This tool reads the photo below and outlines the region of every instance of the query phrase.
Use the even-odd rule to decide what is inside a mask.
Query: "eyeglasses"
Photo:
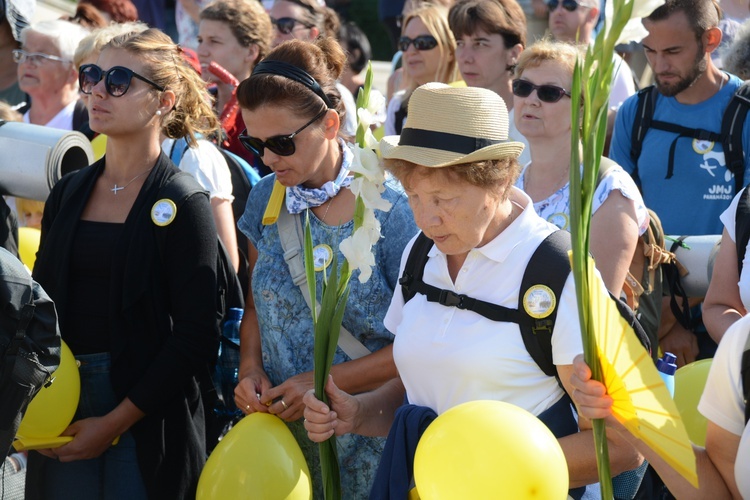
[[[430,35],[421,35],[413,39],[405,36],[400,37],[398,43],[398,47],[402,52],[406,52],[411,44],[413,44],[415,49],[419,51],[425,51],[430,50],[436,47],[438,43],[434,37]]]
[[[46,61],[71,62],[60,57],[48,54],[35,52],[29,52],[19,49],[14,49],[12,53],[14,61],[19,64],[28,61],[37,65]]]
[[[267,148],[276,155],[283,156],[290,156],[294,154],[296,150],[294,141],[294,137],[327,113],[328,109],[325,109],[304,125],[291,134],[275,136],[270,138],[265,141],[246,135],[247,129],[237,137],[244,147],[259,157],[263,157],[265,148]]]
[[[566,11],[572,12],[576,10],[579,6],[584,7],[588,7],[581,4],[575,0],[562,0],[562,5],[563,9],[568,10]],[[560,0],[547,0],[546,4],[550,12],[555,11],[560,3]]]
[[[272,17],[271,20],[272,23],[277,29],[281,34],[290,34],[294,29],[297,24],[299,24],[306,28],[311,28],[313,25],[309,23],[289,17],[285,17],[277,19]]]
[[[565,96],[571,97],[571,93],[560,87],[552,85],[535,85],[528,81],[520,79],[517,79],[512,82],[512,91],[515,96],[522,97],[528,97],[535,90],[540,101],[548,103],[556,103]]]
[[[111,68],[105,72],[101,68],[94,64],[87,64],[82,66],[79,71],[79,83],[81,92],[85,94],[91,94],[95,85],[104,79],[106,92],[115,97],[119,97],[125,94],[129,88],[133,77],[141,80],[149,84],[160,91],[165,91],[163,87],[125,67],[117,66]]]

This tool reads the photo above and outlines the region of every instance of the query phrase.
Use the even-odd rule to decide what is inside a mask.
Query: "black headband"
[[[268,60],[264,60],[257,65],[253,70],[251,76],[258,74],[269,74],[282,76],[304,85],[311,90],[322,99],[329,108],[334,108],[329,99],[319,84],[310,74],[298,67],[282,61]]]
[[[453,152],[467,155],[485,147],[501,143],[506,141],[482,138],[478,138],[450,133],[411,128],[403,128],[399,141],[399,146],[412,146]]]

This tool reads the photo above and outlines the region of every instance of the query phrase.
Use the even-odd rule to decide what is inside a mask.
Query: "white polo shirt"
[[[411,403],[431,408],[439,414],[461,403],[486,399],[503,401],[517,405],[537,416],[560,399],[563,393],[555,378],[546,376],[526,350],[517,324],[492,321],[474,312],[427,301],[423,295],[417,294],[405,305],[401,289],[397,286],[384,325],[395,334],[394,358]],[[424,282],[437,287],[514,309],[518,307],[518,295],[526,265],[541,241],[557,228],[536,215],[530,198],[519,189],[513,188],[511,199],[524,208],[520,216],[491,242],[469,253],[455,283],[450,278],[445,255],[433,245],[424,272]],[[561,297],[557,297],[559,307],[552,342],[553,360],[556,365],[568,365],[582,349],[574,281],[571,274],[566,282]],[[415,240],[411,239],[402,256],[401,273]]]

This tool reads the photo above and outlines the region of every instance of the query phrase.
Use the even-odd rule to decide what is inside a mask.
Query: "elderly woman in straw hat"
[[[491,399],[512,403],[540,417],[553,431],[569,421],[568,430],[556,433],[568,462],[572,498],[590,498],[585,486],[598,481],[589,420],[573,421],[568,395],[573,359],[582,349],[573,278],[569,275],[560,296],[552,344],[553,360],[564,391],[554,376],[546,376],[526,350],[518,324],[491,320],[474,310],[439,300],[427,289],[437,289],[440,295],[477,299],[513,310],[518,307],[522,276],[535,249],[558,228],[537,216],[530,198],[514,185],[520,170],[517,159],[524,146],[507,140],[508,116],[503,100],[494,92],[479,88],[456,88],[432,82],[416,89],[411,98],[407,121],[400,137],[385,137],[380,145],[386,167],[402,182],[418,227],[435,245],[428,251],[419,290],[409,300],[402,289],[397,289],[383,323],[395,336],[393,353],[399,376],[374,392],[351,396],[339,390],[333,377],[326,387],[331,406],[324,405],[309,392],[306,396],[305,425],[311,440],[322,441],[335,434],[389,435],[389,444],[408,442],[397,432],[399,419],[421,411],[428,420],[463,402]],[[375,487],[409,486],[410,477],[396,477],[382,464],[408,460],[415,450],[401,450],[401,455],[383,456]],[[629,445],[609,440],[613,474],[637,466],[639,457]],[[413,248],[419,244],[419,235],[406,247],[402,260],[402,271]],[[397,412],[406,392],[408,404]]]

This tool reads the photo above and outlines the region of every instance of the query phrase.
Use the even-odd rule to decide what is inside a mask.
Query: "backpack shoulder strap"
[[[745,425],[747,425],[750,420],[750,335],[747,336],[742,356],[741,369],[741,379],[743,387],[743,392],[745,408]]]
[[[411,249],[406,261],[403,273],[399,280],[402,290],[405,303],[409,301],[417,292],[413,284],[422,281],[425,266],[428,259],[428,254],[434,243],[433,240],[429,239],[424,233],[420,232]]]
[[[170,160],[174,163],[174,165],[179,167],[181,160],[189,146],[186,139],[183,137],[173,141],[172,146],[170,150],[169,155]]]
[[[739,192],[744,186],[745,157],[743,147],[743,130],[745,121],[750,105],[750,82],[744,82],[737,90],[730,101],[723,115],[721,132],[724,139],[724,145],[725,159],[727,167],[734,175],[735,181],[735,193]]]
[[[658,90],[653,84],[640,90],[637,95],[636,114],[633,123],[631,138],[631,147],[630,156],[635,166],[634,168],[633,177],[637,177],[637,165],[642,149],[643,141],[648,130],[650,128],[653,117],[656,99],[658,95]]]
[[[741,274],[747,246],[750,241],[750,192],[746,188],[742,193],[738,202],[735,218],[735,237],[738,268],[738,274]]]
[[[534,252],[525,270],[519,292],[519,324],[522,338],[528,352],[547,376],[558,376],[553,362],[551,340],[562,290],[571,270],[568,252],[571,248],[570,234],[563,230],[558,230],[546,237]],[[531,311],[534,291],[548,295],[551,301],[544,311]]]

